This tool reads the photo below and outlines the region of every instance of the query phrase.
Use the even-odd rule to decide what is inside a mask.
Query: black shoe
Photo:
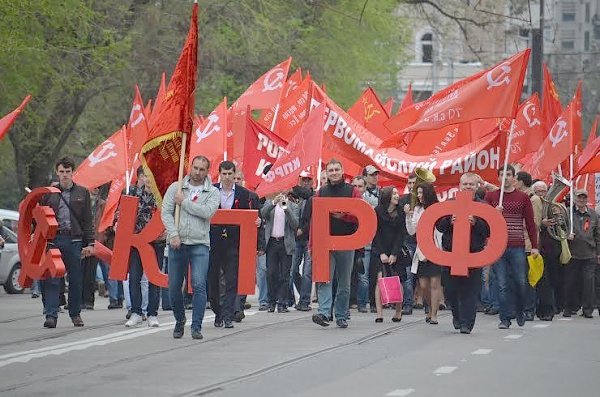
[[[446,310],[447,306],[446,308],[446,304],[442,303],[440,303],[439,306],[439,310],[441,311]]]
[[[524,314],[525,321],[534,321],[534,313],[530,312],[525,312],[525,316]]]
[[[499,325],[498,326],[499,329],[509,329],[511,324],[510,321],[501,321]]]
[[[262,311],[267,311],[269,307],[267,304],[260,304],[259,309],[257,310]]]
[[[229,329],[234,328],[234,326],[231,320],[228,320],[224,321],[224,328],[228,328]]]
[[[583,313],[584,318],[593,318],[593,317],[592,313],[586,312]]]
[[[244,304],[244,309],[246,310],[251,308],[253,306],[250,303],[246,302]]]
[[[192,339],[200,340],[203,339],[203,336],[200,330],[199,329],[196,329],[192,330]]]
[[[413,314],[413,310],[412,307],[404,307],[402,310],[402,314],[405,315],[411,315]]]
[[[275,311],[275,305],[272,305],[272,304],[268,306],[268,312],[270,313],[274,313]]]
[[[471,330],[467,327],[465,326],[461,326],[460,329],[460,333],[463,334],[470,334],[471,332]]]
[[[348,326],[348,324],[346,320],[344,319],[337,319],[336,322],[337,327],[342,328],[347,328]]]
[[[565,309],[563,313],[563,317],[571,317],[571,315],[572,315],[570,310],[566,309]]]
[[[499,314],[499,310],[490,308],[490,309],[485,312],[485,314],[490,315],[497,315]]]
[[[234,317],[234,321],[239,323],[240,322],[245,318],[245,315],[243,311],[237,311],[239,312],[235,312]]]
[[[520,313],[516,315],[516,320],[517,324],[519,327],[523,327],[525,325],[526,319],[526,315],[522,314],[524,313]]]
[[[32,292],[31,298],[36,299],[34,298],[39,298],[40,294],[36,292],[34,292],[33,294]]]
[[[549,314],[548,315],[544,315],[538,316],[541,321],[552,321],[553,319],[553,315]]]
[[[312,308],[309,306],[305,304],[296,304],[294,308],[299,311],[305,311],[303,312],[311,311]]]
[[[375,305],[373,304],[374,305],[370,305],[370,312],[373,313],[377,313],[377,309]]]
[[[358,306],[358,312],[361,313],[368,313],[368,311],[366,307],[361,305],[362,306]]]
[[[49,316],[47,316],[45,321],[43,325],[44,328],[56,328],[57,322],[57,318]]]
[[[186,320],[185,318],[184,320],[180,322],[176,322],[175,327],[173,333],[173,338],[177,339],[182,338],[183,334],[184,336],[184,332]]]
[[[458,319],[457,319],[453,317],[452,321],[454,329],[457,330],[461,329],[461,325]]]
[[[326,327],[330,325],[326,316],[322,314],[314,314],[312,317],[312,319],[313,323],[317,324],[323,327]]]
[[[133,311],[129,310],[128,311],[125,317],[126,317],[127,320],[129,320],[132,314],[132,312]]]
[[[224,323],[222,319],[218,318],[215,318],[214,322],[214,326],[218,328],[221,327],[223,327]]]
[[[277,310],[278,313],[287,313],[289,312],[288,308],[284,305],[278,305]]]
[[[92,303],[87,303],[85,304],[84,305],[84,309],[89,310],[94,310],[94,304]]]
[[[117,301],[111,300],[108,306],[109,311],[110,310],[115,309],[122,309],[123,307],[122,303],[121,303]]]

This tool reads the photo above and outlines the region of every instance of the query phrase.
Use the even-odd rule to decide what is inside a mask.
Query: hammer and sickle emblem
[[[530,128],[536,125],[541,125],[541,123],[539,119],[535,116],[536,112],[536,108],[534,104],[530,103],[527,103],[523,109],[522,113],[528,124]]]
[[[195,132],[197,136],[196,143],[200,143],[203,139],[205,139],[214,133],[220,131],[221,127],[217,123],[219,120],[219,116],[215,113],[211,113],[206,120],[206,124],[202,130],[202,126],[198,127]]]
[[[556,123],[556,127],[551,130],[549,134],[549,138],[552,143],[552,147],[554,148],[570,133],[566,129],[567,123],[563,119],[559,119]]]
[[[39,280],[51,277],[63,277],[66,269],[59,250],[55,248],[46,250],[47,242],[55,237],[58,229],[58,224],[53,209],[47,206],[38,206],[39,199],[45,194],[61,192],[56,188],[48,187],[35,188],[31,193],[29,193],[19,207],[20,215],[18,233],[18,249],[22,264],[22,268],[19,277],[19,284],[24,287],[30,287],[33,280]],[[33,219],[36,225],[33,237],[29,235]]]
[[[369,122],[374,116],[380,113],[380,111],[376,109],[373,109],[374,105],[375,104],[369,103],[368,104],[368,100],[364,99],[363,99],[365,118],[365,122]]]
[[[130,114],[130,127],[133,128],[137,126],[144,118],[144,115],[139,104],[136,104],[132,109],[131,113]],[[139,112],[136,118],[134,120],[134,113]]]
[[[267,73],[264,79],[262,92],[271,91],[275,90],[283,86],[283,82],[285,78],[283,68],[275,68]]]
[[[489,90],[493,88],[493,87],[497,87],[510,84],[510,76],[511,68],[509,63],[506,62],[491,70],[486,74],[488,85],[487,89]],[[493,75],[496,70],[500,70],[500,73],[496,76]]]
[[[98,154],[92,153],[88,156],[90,163],[90,167],[94,167],[96,165],[113,157],[117,157],[117,153],[112,150],[116,147],[112,142],[107,140],[103,145]]]
[[[468,191],[457,192],[456,199],[437,203],[427,208],[421,217],[417,227],[417,243],[425,257],[434,263],[449,267],[451,275],[462,276],[467,276],[469,268],[477,268],[486,266],[495,262],[504,253],[508,239],[508,234],[506,222],[500,212],[488,204],[473,201],[473,193]],[[470,252],[471,226],[468,216],[475,216],[484,220],[490,227],[490,236],[485,249],[479,252]],[[453,224],[452,251],[444,251],[437,247],[434,240],[434,230],[436,222],[440,219],[450,215],[455,215],[456,219]]]

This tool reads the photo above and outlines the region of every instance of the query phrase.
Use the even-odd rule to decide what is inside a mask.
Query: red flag
[[[511,152],[509,156],[509,162],[515,162],[526,156],[527,154],[536,152],[542,144],[546,136],[545,127],[542,122],[543,118],[537,93],[534,93],[530,98],[521,104],[515,117],[515,125],[511,145]],[[501,131],[510,132],[512,120],[508,119],[504,119],[501,124]]]
[[[496,177],[498,168],[502,165],[501,161],[503,157],[505,134],[495,133],[488,134],[484,137],[451,151],[417,156],[411,155],[399,149],[380,149],[381,140],[375,136],[348,115],[338,106],[327,97],[326,104],[329,109],[324,128],[324,135],[323,146],[344,156],[363,167],[370,164],[378,168],[381,175],[394,179],[406,180],[409,174],[417,167],[427,168],[433,172],[437,178],[436,184],[457,184],[461,175],[465,172],[474,172],[479,174],[485,179],[492,179]]]
[[[298,178],[301,172],[309,167],[317,164],[320,158],[323,135],[323,127],[325,111],[325,104],[321,104],[311,112],[306,122],[298,133],[292,139],[286,149],[287,153],[279,158],[256,189],[256,193],[261,197],[276,193],[290,189],[297,184]]]
[[[165,98],[167,88],[166,87],[166,74],[163,72],[161,76],[161,80],[152,111],[150,115],[150,118],[147,124],[148,124],[149,129],[156,123],[157,119],[161,112]]]
[[[243,169],[246,187],[250,189],[255,189],[263,180],[263,173],[264,169],[267,165],[275,163],[277,159],[285,154],[285,149],[288,143],[247,115],[246,121],[247,121]]]
[[[374,90],[369,86],[362,94],[360,98],[349,108],[347,113],[353,118],[382,140],[389,138],[391,134],[384,124],[389,118],[389,115],[380,101]]]
[[[115,133],[96,148],[79,166],[74,172],[73,177],[74,182],[89,189],[98,187],[119,177],[124,174],[128,168],[127,162],[126,137],[126,129],[124,125],[120,130]]]
[[[31,95],[28,95],[16,109],[11,112],[0,119],[0,140],[2,139],[14,122],[18,116],[20,114],[31,98]]]
[[[583,134],[582,115],[582,82],[581,79],[578,83],[575,94],[573,98],[575,109],[577,116],[574,121],[573,136],[573,151],[576,152],[581,151],[582,147]]]
[[[578,158],[577,165],[578,170],[575,176],[593,173],[600,172],[600,138],[595,138],[600,116],[597,116],[588,135],[588,140],[585,148],[582,152],[580,157]]]
[[[101,232],[105,230],[109,227],[113,225],[115,216],[123,189],[125,189],[126,185],[125,180],[125,175],[120,176],[122,177],[115,178],[111,184],[102,216],[99,223],[97,230]]]
[[[283,89],[282,94],[282,102],[284,98],[285,98],[301,84],[302,80],[302,73],[300,68],[297,68],[295,72],[288,78]],[[274,118],[277,109],[277,105],[267,109],[263,109],[260,114],[258,119],[261,124],[271,130]],[[281,104],[281,100],[279,104]]]
[[[191,165],[192,160],[198,155],[202,155],[208,158],[211,164],[211,170],[210,174],[213,179],[217,174],[218,165],[224,158],[226,147],[226,134],[228,130],[227,119],[227,101],[225,97],[224,99],[203,121],[197,116],[194,121],[193,132],[190,142],[189,161],[188,170]]]
[[[394,104],[394,99],[391,97],[389,97],[384,105],[384,108],[389,116],[390,114],[391,116],[393,108]]]
[[[312,87],[312,80],[309,74],[293,92],[281,101],[274,132],[285,141],[290,141],[299,130],[308,117]]]
[[[126,132],[128,145],[127,149],[128,159],[128,166],[138,168],[136,164],[140,162],[139,155],[144,144],[147,140],[148,134],[148,124],[147,126],[148,115],[144,106],[138,86],[136,84],[135,91],[135,96]]]
[[[575,97],[558,119],[550,131],[544,142],[532,158],[531,162],[523,166],[525,170],[529,171],[533,178],[542,179],[549,175],[558,165],[572,154],[572,143],[575,133],[575,129],[580,121],[581,116],[577,109],[577,100]]]
[[[554,125],[559,116],[562,114],[563,110],[559,97],[559,95],[557,91],[551,75],[547,66],[544,62],[543,65],[543,84],[542,107],[546,127],[549,128]]]
[[[292,58],[290,56],[288,59],[280,63],[264,74],[249,87],[231,107],[241,109],[246,109],[249,105],[251,109],[268,109],[277,105],[281,98],[283,86],[289,71]]]
[[[530,50],[527,49],[502,62],[491,68],[464,79],[437,93],[425,101],[413,105],[388,120],[385,124],[387,128],[396,134],[383,142],[382,147],[392,147],[403,141],[404,132],[412,131],[435,130],[449,125],[456,124],[472,120],[499,117],[513,118],[517,110],[521,93]]]
[[[151,186],[158,205],[162,204],[162,197],[171,183],[178,179],[178,174],[183,134],[189,139],[192,131],[194,108],[194,98],[197,76],[198,30],[197,18],[198,4],[194,3],[192,13],[190,27],[186,40],[163,100],[156,104],[152,115],[153,119],[150,124],[149,139],[142,149],[142,162],[151,181]]]
[[[414,104],[413,97],[412,87],[412,83],[409,83],[408,89],[406,95],[405,95],[401,104],[398,110],[398,113],[402,112],[401,111],[410,107]]]

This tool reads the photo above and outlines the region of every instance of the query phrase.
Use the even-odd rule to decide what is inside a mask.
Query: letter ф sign
[[[424,256],[433,263],[449,267],[451,275],[460,276],[468,276],[469,268],[484,267],[497,261],[505,251],[507,245],[508,235],[506,222],[499,211],[488,204],[474,201],[472,192],[465,191],[457,193],[456,199],[434,204],[427,209],[420,218],[417,228],[417,243]],[[470,253],[471,225],[468,219],[469,215],[483,219],[490,227],[490,236],[483,251]],[[436,222],[441,218],[452,215],[456,217],[453,226],[452,252],[444,251],[436,246],[434,239],[434,230]]]
[[[125,280],[127,276],[130,250],[134,248],[138,250],[144,270],[150,282],[161,287],[168,287],[168,276],[161,272],[152,243],[162,234],[164,230],[159,211],[155,212],[146,227],[139,233],[135,233],[135,225],[138,203],[138,197],[122,196],[120,206],[120,216],[116,230],[114,247],[112,255],[109,277],[115,280]],[[240,225],[240,257],[238,281],[238,294],[255,294],[255,260],[243,260],[247,258],[255,258],[257,250],[257,236],[258,230],[255,223],[259,212],[255,210],[218,210],[211,220],[211,224]]]

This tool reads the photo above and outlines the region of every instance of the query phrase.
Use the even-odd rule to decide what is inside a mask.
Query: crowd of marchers
[[[67,311],[74,326],[83,327],[82,310],[93,310],[95,292],[109,297],[109,309],[127,309],[125,326],[159,327],[158,310],[162,299],[162,310],[171,310],[175,319],[173,338],[182,338],[191,309],[191,337],[202,340],[203,317],[208,307],[215,313],[214,327],[232,328],[243,320],[250,304],[237,292],[239,261],[255,260],[259,311],[286,313],[291,309],[303,312],[313,311],[312,320],[318,326],[348,328],[352,310],[374,314],[374,323],[385,323],[384,308],[394,309],[391,321],[396,322],[423,309],[425,322],[437,326],[439,310],[451,310],[454,328],[464,334],[472,333],[478,312],[499,317],[499,329],[509,329],[514,319],[519,326],[535,319],[550,321],[559,314],[567,318],[578,313],[589,319],[600,306],[600,232],[597,212],[588,206],[587,190],[575,190],[573,217],[567,203],[556,202],[559,180],[549,188],[544,181],[533,181],[528,173],[509,167],[498,172],[498,183],[503,189],[473,173],[462,174],[458,190],[472,192],[472,200],[491,205],[501,212],[507,224],[508,243],[501,257],[491,266],[469,269],[467,277],[450,275],[449,264],[432,263],[420,250],[415,234],[423,212],[438,201],[433,179],[422,169],[410,174],[403,192],[394,186],[380,187],[378,169],[369,164],[360,175],[348,179],[341,162],[331,158],[316,182],[310,173],[302,171],[294,188],[262,199],[244,186],[244,176],[230,160],[219,163],[217,184],[208,175],[211,165],[206,157],[196,156],[182,182],[174,182],[165,193],[160,212],[165,231],[153,244],[161,271],[168,274],[169,286],[162,289],[147,280],[140,256],[135,247],[130,250],[127,281],[108,279],[108,266],[95,256],[95,240],[111,248],[119,219],[118,210],[112,227],[99,234],[96,229],[105,204],[96,188],[90,192],[72,181],[75,162],[65,156],[55,166],[59,192],[46,195],[39,203],[53,208],[58,224],[58,234],[47,246],[60,249],[67,271],[65,278],[50,278],[33,282],[32,297],[42,296],[45,328],[56,328],[59,312]],[[311,223],[313,197],[344,197],[364,200],[373,207],[377,218],[377,231],[371,243],[358,250],[330,252],[330,282],[312,282]],[[211,219],[218,209],[258,210],[257,258],[239,258],[240,232],[236,225],[211,225]],[[141,231],[159,208],[143,168],[137,170],[137,183],[125,193],[139,198],[135,231]],[[486,220],[470,215],[470,252],[484,251],[491,232]],[[435,223],[435,242],[441,250],[452,251],[454,216],[449,214]],[[350,213],[338,212],[330,213],[330,234],[351,235],[356,231],[358,219]],[[543,258],[543,273],[531,282],[529,262],[538,261]],[[400,294],[387,294],[398,283]]]

